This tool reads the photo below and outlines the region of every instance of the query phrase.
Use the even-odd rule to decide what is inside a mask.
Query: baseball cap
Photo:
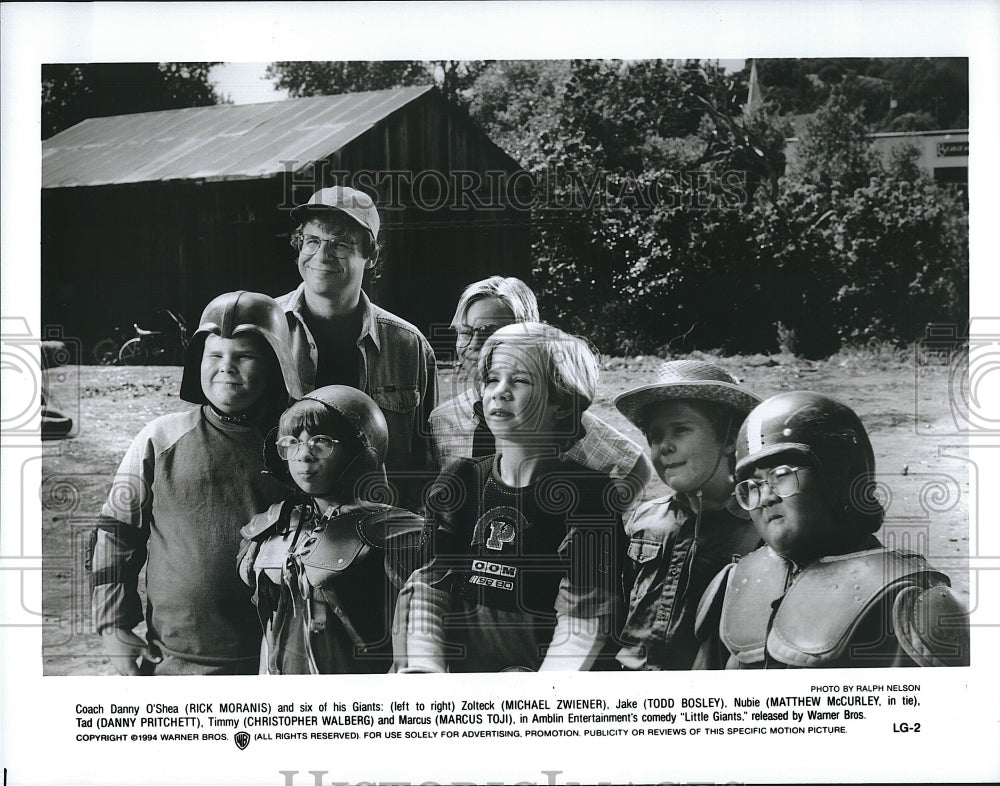
[[[307,221],[309,214],[334,210],[338,210],[345,213],[362,226],[369,230],[376,239],[380,228],[380,218],[374,202],[368,194],[353,188],[344,186],[333,186],[317,190],[304,205],[298,205],[291,210],[290,215],[293,220],[301,223]]]

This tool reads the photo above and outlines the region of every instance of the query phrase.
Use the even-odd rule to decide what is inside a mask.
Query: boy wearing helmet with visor
[[[255,672],[261,632],[248,591],[231,568],[240,544],[239,528],[248,518],[284,496],[281,484],[261,474],[264,437],[292,396],[301,395],[284,314],[276,302],[266,295],[239,290],[219,296],[208,305],[186,351],[180,396],[199,407],[156,418],[141,431],[125,454],[102,513],[94,551],[93,615],[107,655],[119,674],[158,674],[243,674]],[[138,590],[139,572],[146,564],[146,604],[144,616]],[[146,617],[146,642],[132,631]],[[143,670],[136,662],[143,655]]]
[[[703,642],[695,668],[871,667],[968,665],[968,624],[963,606],[950,587],[950,580],[916,553],[884,548],[875,536],[885,514],[876,496],[874,451],[858,415],[838,400],[820,394],[802,391],[778,394],[752,410],[738,435],[736,499],[750,514],[765,546],[722,570],[706,591],[698,608],[697,630]]]
[[[264,460],[270,472],[294,489],[292,496],[253,518],[242,530],[244,541],[239,560],[239,574],[254,591],[254,599],[265,633],[260,672],[274,674],[387,672],[392,663],[390,627],[398,588],[415,565],[424,520],[407,511],[367,500],[386,488],[383,466],[389,441],[386,419],[374,401],[356,388],[334,385],[319,388],[293,404],[281,417],[278,429],[268,437]]]

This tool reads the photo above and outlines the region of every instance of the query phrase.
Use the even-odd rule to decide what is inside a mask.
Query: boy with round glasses
[[[287,315],[299,375],[306,391],[333,384],[351,386],[371,396],[385,416],[390,434],[385,465],[397,499],[412,510],[420,504],[424,471],[428,468],[427,420],[437,398],[435,357],[428,341],[412,324],[371,303],[362,286],[378,277],[382,254],[378,241],[380,216],[373,200],[365,193],[349,187],[333,186],[316,191],[305,204],[295,207],[289,215],[298,224],[291,241],[297,252],[296,266],[303,281],[297,289],[276,299]]]
[[[885,514],[876,494],[874,452],[860,418],[843,403],[822,394],[800,391],[775,395],[751,411],[738,434],[735,499],[749,514],[766,545],[720,572],[700,601],[696,629],[703,643],[694,668],[876,667],[969,665],[969,632],[965,611],[946,577],[916,553],[883,548],[875,536]]]
[[[365,499],[370,477],[380,475],[389,440],[385,417],[372,399],[352,387],[334,385],[314,390],[287,409],[265,444],[265,463],[270,473],[294,490],[289,498],[253,518],[242,530],[244,540],[239,559],[239,574],[251,589],[265,635],[260,673],[279,674],[338,673],[385,673],[393,663],[390,628],[398,590],[416,562],[424,520],[405,510]]]

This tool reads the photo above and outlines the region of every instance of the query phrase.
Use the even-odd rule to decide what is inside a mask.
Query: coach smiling
[[[390,438],[385,468],[400,497],[397,503],[414,509],[420,502],[421,484],[416,482],[428,465],[426,421],[437,400],[435,357],[429,343],[414,326],[372,303],[361,288],[366,279],[374,280],[380,261],[378,239],[380,216],[371,197],[353,188],[334,186],[316,191],[306,204],[295,207],[289,215],[298,225],[291,242],[298,252],[297,266],[302,282],[296,290],[276,299],[287,314],[292,337],[293,349],[304,391],[332,384],[352,385],[371,396],[386,416]]]

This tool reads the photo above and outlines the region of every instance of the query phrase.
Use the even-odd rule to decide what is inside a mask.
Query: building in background
[[[149,323],[161,308],[177,310],[191,322],[214,295],[239,288],[280,295],[298,284],[288,211],[320,187],[347,183],[374,195],[381,211],[385,262],[381,279],[366,291],[374,301],[417,325],[445,358],[453,344],[445,331],[462,288],[493,273],[530,279],[529,200],[517,163],[432,87],[411,87],[362,93],[304,98],[261,104],[210,106],[86,120],[42,142],[42,321],[80,339],[86,351],[117,326]]]
[[[892,152],[908,146],[916,148],[920,154],[915,163],[937,182],[944,184],[954,184],[961,190],[967,193],[969,158],[969,133],[967,128],[935,131],[885,132],[870,134],[873,148],[886,161]],[[795,152],[800,137],[796,136],[786,140],[785,152],[788,169],[794,169],[797,163]]]

